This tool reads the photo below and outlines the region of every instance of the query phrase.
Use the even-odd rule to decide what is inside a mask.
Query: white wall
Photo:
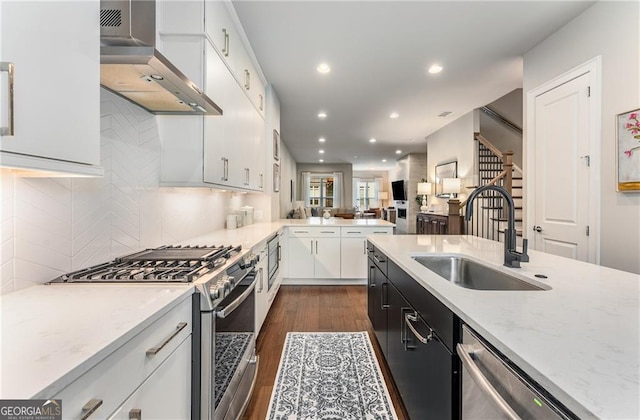
[[[174,188],[160,188],[160,141],[154,116],[107,91],[101,90],[101,165],[106,169],[104,178],[23,178],[6,169],[0,171],[0,187],[2,243],[0,293],[5,293],[51,280],[61,274],[146,248],[174,243],[224,227],[226,209],[241,204],[241,195],[204,189]]]
[[[561,29],[524,55],[524,70],[523,89],[525,94],[540,85],[599,55],[602,55],[602,92],[601,149],[591,153],[600,155],[601,165],[601,264],[606,266],[640,274],[640,193],[616,193],[616,168],[615,115],[640,107],[640,33],[639,29],[640,15],[640,4],[636,2],[598,2]],[[535,165],[534,157],[525,157],[526,165]],[[525,137],[525,151],[527,146]]]
[[[281,140],[281,158],[280,162],[281,178],[281,189],[279,195],[279,218],[286,218],[289,211],[293,209],[293,202],[299,199],[296,195],[298,179],[296,178],[297,174],[297,165],[284,140]]]
[[[475,146],[474,133],[479,131],[479,119],[478,110],[474,110],[460,117],[444,127],[427,137],[427,172],[429,181],[435,183],[435,166],[441,164],[453,161],[458,161],[457,169],[459,178],[464,178],[473,174],[475,162]],[[433,195],[428,198],[429,206],[434,205],[439,206],[443,212],[448,211],[447,203],[448,199],[440,199]],[[458,198],[463,199],[467,196],[463,193],[458,195]]]

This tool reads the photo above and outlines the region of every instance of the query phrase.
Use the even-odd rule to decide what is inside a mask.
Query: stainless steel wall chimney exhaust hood
[[[221,115],[222,111],[207,95],[155,49],[155,14],[156,2],[152,0],[102,0],[100,13],[101,47],[100,84],[104,87],[155,114],[188,115]]]

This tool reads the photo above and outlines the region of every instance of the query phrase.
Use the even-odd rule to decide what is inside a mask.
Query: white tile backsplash
[[[0,221],[1,225],[0,294],[48,281],[63,273],[106,261],[121,255],[147,248],[177,242],[215,230],[224,228],[225,216],[229,208],[242,206],[242,195],[206,189],[160,188],[160,140],[155,117],[138,107],[102,89],[101,96],[101,164],[105,170],[104,178],[23,178],[6,169],[0,170]]]

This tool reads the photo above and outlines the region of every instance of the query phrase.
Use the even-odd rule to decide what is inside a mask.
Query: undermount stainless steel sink
[[[411,257],[430,270],[460,287],[477,290],[532,291],[550,290],[552,288],[544,284],[536,285],[504,273],[463,257],[457,256],[451,256],[432,255],[428,256],[417,256]]]

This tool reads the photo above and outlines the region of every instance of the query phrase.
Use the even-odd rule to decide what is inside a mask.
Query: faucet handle
[[[520,261],[523,262],[528,262],[529,260],[529,256],[527,255],[528,243],[528,239],[523,239],[523,249],[520,257]]]

